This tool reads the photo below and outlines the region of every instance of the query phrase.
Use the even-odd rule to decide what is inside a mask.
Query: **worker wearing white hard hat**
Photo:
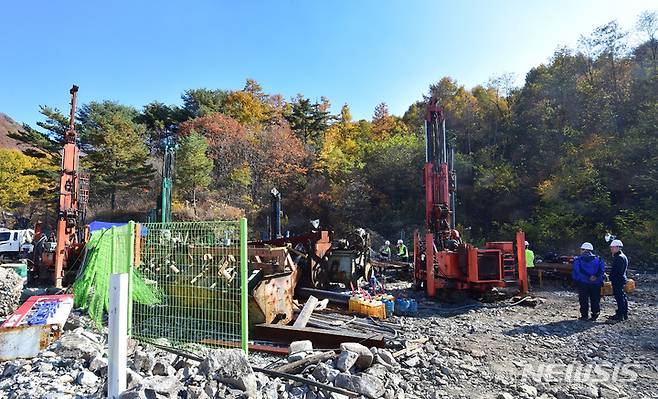
[[[622,248],[623,246],[622,240],[616,239],[612,241],[610,245],[611,248]]]
[[[612,284],[614,298],[617,304],[617,309],[615,315],[611,316],[608,320],[615,322],[626,320],[628,319],[628,302],[624,287],[627,281],[626,273],[628,266],[628,260],[626,256],[622,251],[623,245],[622,241],[618,239],[615,239],[610,242],[610,247],[613,258],[612,266],[609,278]]]
[[[593,251],[594,249],[592,244],[588,242],[584,242],[581,246],[580,249],[586,251]]]
[[[404,243],[403,239],[398,239],[397,244],[397,248],[398,250],[397,255],[400,259],[400,260],[404,262],[408,262],[409,258],[409,254],[408,249]]]
[[[535,266],[534,262],[535,256],[534,251],[532,251],[529,247],[529,242],[525,240],[525,251],[526,267],[528,268],[532,268]]]
[[[602,287],[605,271],[605,265],[603,259],[593,254],[593,246],[590,242],[585,242],[580,245],[581,255],[574,259],[572,270],[572,277],[578,289],[581,319],[579,320],[586,320],[595,321],[598,317],[600,313],[601,285]]]
[[[385,260],[390,260],[392,252],[390,246],[390,241],[386,240],[383,246],[379,249],[379,253],[381,257]]]

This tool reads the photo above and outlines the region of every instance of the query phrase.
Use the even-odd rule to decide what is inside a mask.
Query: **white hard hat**
[[[385,243],[385,245],[390,245],[390,241],[386,240]]]
[[[581,246],[580,248],[585,250],[589,250],[591,251],[593,250],[593,246],[592,244],[588,242],[584,242]]]
[[[397,244],[403,244],[403,240],[401,239],[400,238],[397,242]]]
[[[525,246],[529,246],[529,242],[527,241],[525,241]]]
[[[623,247],[623,244],[621,240],[616,239],[611,242],[610,247]]]

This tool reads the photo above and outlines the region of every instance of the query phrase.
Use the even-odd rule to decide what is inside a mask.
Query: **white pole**
[[[126,390],[126,384],[127,342],[127,326],[128,304],[128,273],[110,275],[109,318],[109,330],[108,343],[109,349],[108,364],[108,398],[114,399],[118,398]]]

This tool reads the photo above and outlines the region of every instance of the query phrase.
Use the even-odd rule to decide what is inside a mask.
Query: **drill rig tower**
[[[79,256],[88,238],[88,230],[79,228],[84,224],[84,215],[86,204],[89,194],[89,181],[88,176],[80,171],[79,156],[79,150],[75,128],[75,116],[77,101],[78,86],[73,85],[70,91],[71,99],[70,106],[69,125],[64,135],[60,174],[58,207],[55,236],[50,241],[41,230],[41,223],[37,223],[35,230],[35,235],[34,270],[39,278],[49,280],[58,288],[63,287],[64,269],[68,268],[80,258]]]
[[[423,178],[425,189],[425,233],[423,238],[417,230],[414,236],[414,275],[417,287],[424,286],[430,298],[436,295],[437,290],[470,290],[483,292],[495,287],[504,287],[509,284],[518,284],[521,293],[527,292],[527,283],[524,246],[525,236],[521,230],[517,233],[515,242],[487,242],[484,249],[479,249],[470,244],[463,242],[456,228],[454,215],[456,180],[454,169],[454,153],[451,154],[451,168],[449,165],[444,113],[436,98],[432,98],[429,102],[425,119],[426,147],[426,162],[423,169]]]

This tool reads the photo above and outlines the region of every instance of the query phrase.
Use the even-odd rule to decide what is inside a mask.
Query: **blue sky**
[[[507,72],[517,74],[520,83],[530,68],[547,60],[559,45],[574,46],[579,36],[614,18],[629,30],[640,11],[658,8],[656,0],[540,1],[418,1],[412,0],[322,1],[318,0],[240,1],[48,1],[21,0],[3,3],[0,33],[0,110],[21,122],[33,123],[39,120],[38,105],[45,104],[67,109],[68,90],[73,82],[80,86],[80,102],[109,99],[139,107],[153,100],[180,105],[180,95],[185,89],[198,87],[240,89],[248,77],[259,81],[266,92],[281,93],[287,98],[301,93],[316,100],[323,95],[331,100],[335,112],[347,101],[355,118],[370,118],[377,103],[386,102],[393,113],[402,114],[412,102],[420,98],[430,84],[448,75],[469,87],[486,81],[492,76]]]

